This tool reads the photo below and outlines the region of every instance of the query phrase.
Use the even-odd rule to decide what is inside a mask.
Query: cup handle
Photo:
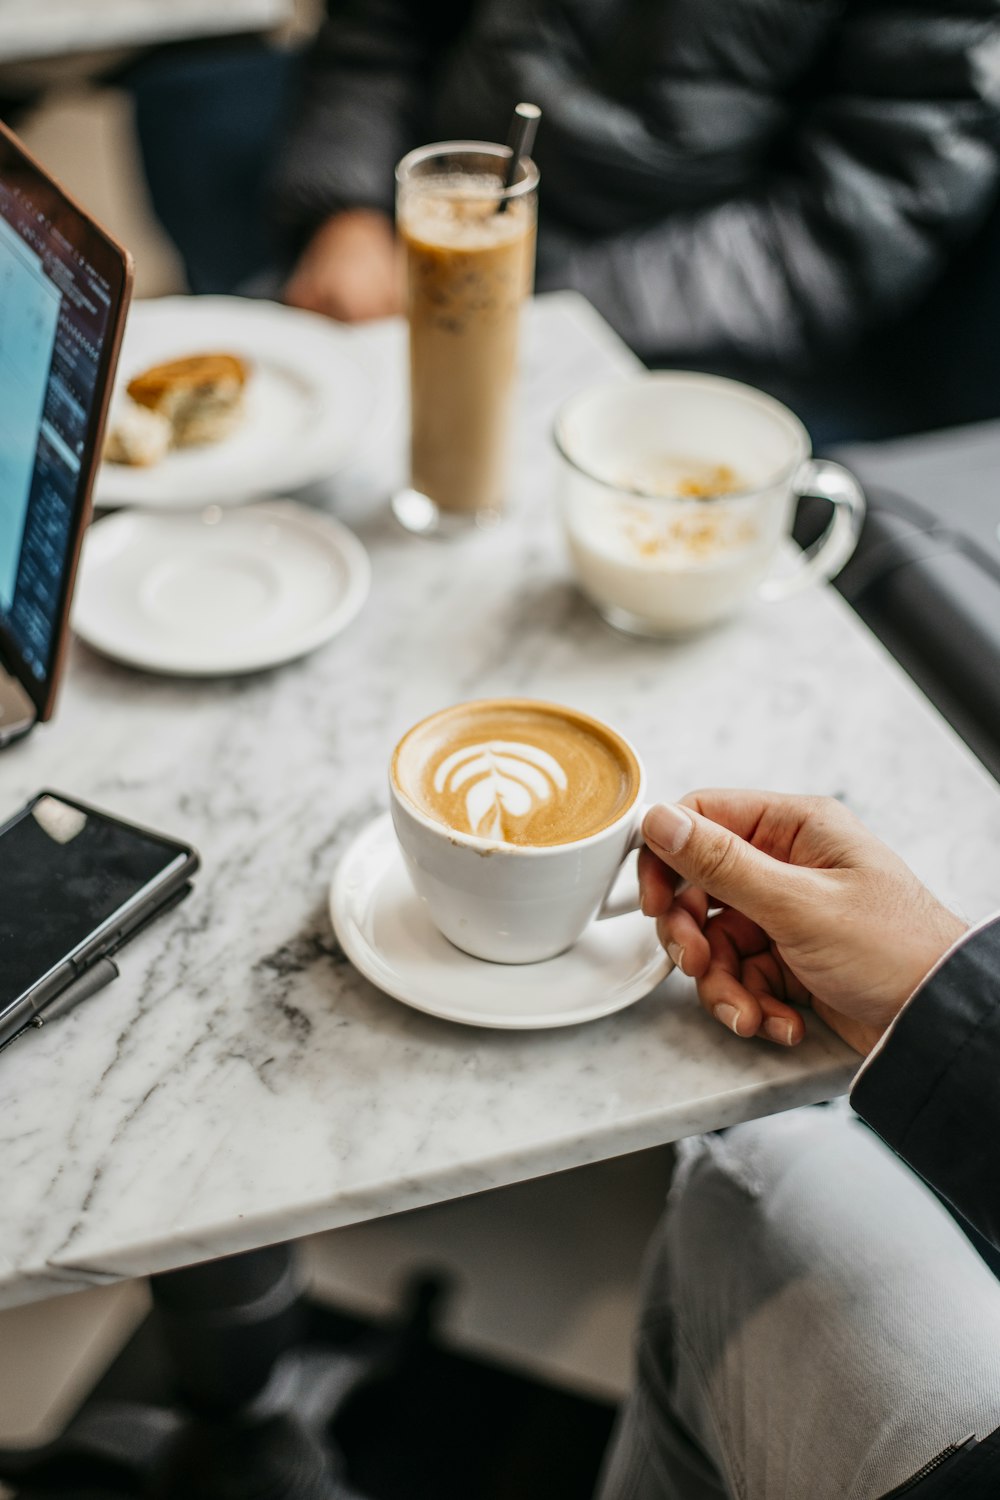
[[[594,920],[601,920],[634,912],[639,909],[640,897],[637,884],[635,890],[614,899],[610,891],[605,898]],[[637,810],[634,828],[627,846],[622,856],[622,865],[630,854],[643,847],[642,825],[650,805],[642,805]],[[611,890],[617,882],[617,875]]]
[[[855,477],[841,465],[827,460],[807,460],[799,470],[793,488],[796,498],[808,495],[828,500],[833,507],[830,520],[822,535],[803,552],[801,560],[790,574],[765,580],[760,589],[760,596],[770,602],[783,599],[817,583],[829,581],[836,576],[851,557],[856,547],[866,511],[865,494]]]

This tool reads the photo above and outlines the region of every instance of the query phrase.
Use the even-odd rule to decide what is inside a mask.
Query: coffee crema
[[[460,833],[521,846],[551,846],[582,840],[615,822],[636,800],[640,783],[639,766],[628,744],[599,722],[562,706],[523,699],[493,699],[457,705],[426,718],[405,735],[393,756],[392,775],[397,788],[425,815]]]

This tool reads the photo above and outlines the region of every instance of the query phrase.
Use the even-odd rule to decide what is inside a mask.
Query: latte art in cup
[[[497,699],[465,704],[442,711],[414,727],[400,743],[393,758],[392,775],[397,788],[426,816],[461,834],[491,841],[529,847],[564,844],[586,838],[615,822],[635,802],[640,783],[640,769],[629,746],[604,725],[572,710],[531,700]]]
[[[437,767],[432,781],[436,807],[451,803],[451,815],[444,820],[456,827],[456,815],[464,815],[467,831],[479,837],[512,842],[507,830],[529,819],[546,804],[568,789],[568,778],[561,764],[548,752],[536,746],[516,741],[493,740],[466,746],[451,753]]]
[[[456,947],[485,961],[508,964],[543,962],[568,949],[594,921],[637,909],[637,892],[610,894],[629,852],[640,847],[645,781],[641,760],[627,741],[608,725],[574,709],[530,699],[498,698],[454,705],[428,717],[403,736],[394,753],[390,771],[390,809],[401,854],[419,902],[434,926]]]

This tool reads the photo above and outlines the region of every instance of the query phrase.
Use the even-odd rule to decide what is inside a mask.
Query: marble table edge
[[[474,1163],[458,1162],[419,1179],[375,1181],[289,1208],[225,1219],[187,1233],[181,1224],[172,1235],[102,1250],[97,1232],[75,1254],[50,1258],[38,1265],[0,1266],[0,1307],[161,1272],[274,1243],[341,1228],[502,1187],[662,1145],[702,1131],[736,1124],[759,1116],[762,1091],[770,1095],[767,1113],[777,1113],[805,1105],[822,1103],[847,1092],[855,1069],[851,1062],[831,1057],[822,1071],[787,1081],[753,1082],[714,1096],[638,1114],[623,1123],[620,1118],[589,1131],[551,1139],[537,1149],[499,1153]]]

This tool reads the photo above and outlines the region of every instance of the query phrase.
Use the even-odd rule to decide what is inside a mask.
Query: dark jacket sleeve
[[[859,1076],[851,1095],[851,1104],[881,1137],[995,1246],[1000,1247],[1000,919],[996,920],[970,935],[919,990],[897,1020],[884,1045]]]
[[[998,179],[997,122],[1000,112],[1000,9],[995,0],[951,0],[946,7],[924,0],[894,4],[852,4],[839,15],[821,50],[822,65],[777,130],[780,154],[772,153],[747,189],[727,201],[593,241],[567,235],[541,269],[586,295],[636,349],[673,360],[729,358],[807,363],[912,305],[939,275],[954,245],[971,235],[996,198]],[[703,106],[718,111],[737,111],[740,98],[721,83]]]
[[[338,210],[353,207],[378,208],[391,215],[394,204],[393,168],[402,155],[426,138],[423,120],[429,84],[437,59],[457,24],[458,0],[435,0],[435,4],[420,7],[411,0],[331,0],[328,14],[304,62],[296,116],[272,175],[272,196],[285,227],[307,230]]]

